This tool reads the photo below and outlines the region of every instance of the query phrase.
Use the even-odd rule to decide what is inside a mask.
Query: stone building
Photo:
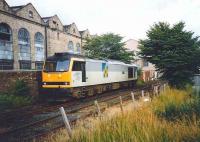
[[[9,6],[5,0],[0,0],[0,70],[40,70],[46,57],[53,55],[56,52],[71,52],[79,54],[83,53],[82,52],[82,46],[85,38],[90,37],[90,34],[88,30],[83,31],[79,31],[75,23],[68,25],[63,25],[63,24],[57,15],[49,17],[41,17],[40,15],[31,3],[25,5],[17,6]]]
[[[139,69],[140,67],[142,71],[142,79],[145,81],[153,80],[153,79],[157,78],[157,73],[154,65],[150,63],[145,60],[140,58],[138,55],[138,53],[140,50],[138,47],[139,44],[137,40],[131,39],[130,39],[126,41],[125,44],[125,48],[126,48],[130,51],[134,52],[135,56],[135,60],[132,62],[137,65],[138,65]]]

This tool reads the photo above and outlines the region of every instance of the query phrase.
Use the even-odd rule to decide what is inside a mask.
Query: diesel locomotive
[[[65,96],[70,96],[78,98],[95,95],[95,94],[99,94],[104,92],[121,88],[130,87],[134,85],[137,79],[137,66],[133,64],[126,64],[122,62],[114,60],[107,60],[91,59],[84,56],[68,53],[56,53],[52,56],[47,58],[44,65],[42,72],[42,86],[41,84],[43,95],[55,95],[58,97]]]

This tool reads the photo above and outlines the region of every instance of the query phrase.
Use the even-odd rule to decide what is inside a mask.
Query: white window
[[[10,26],[4,23],[0,23],[0,70],[8,70],[13,69],[13,53],[12,38],[12,34]]]
[[[31,59],[30,41],[30,38],[29,33],[25,28],[21,28],[18,33],[18,39],[19,55],[19,60],[22,61],[30,61]],[[25,65],[26,66],[20,65],[21,69],[29,69],[30,65],[27,65],[31,63],[30,62],[26,62]],[[22,64],[25,62],[19,62]]]
[[[33,18],[33,12],[31,11],[29,11],[29,18]]]
[[[74,35],[76,31],[74,27],[73,30]]]
[[[144,68],[145,67],[148,67],[149,65],[148,61],[144,60],[143,63]]]
[[[68,51],[70,52],[74,52],[74,46],[72,41],[69,41],[68,46]]]
[[[77,43],[76,45],[77,53],[80,54],[81,52],[81,50],[80,43]]]
[[[38,31],[35,35],[35,40],[34,38],[35,46],[35,61],[44,61],[44,39],[43,35],[39,32]]]
[[[4,59],[13,60],[13,54],[12,39],[12,35],[10,27],[6,24],[5,23],[1,23],[0,26],[0,59]]]

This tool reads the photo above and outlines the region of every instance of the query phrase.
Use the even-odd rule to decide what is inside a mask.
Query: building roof
[[[85,32],[87,30],[82,30],[84,31],[79,31],[81,34]]]
[[[72,25],[73,23],[68,25],[64,25],[64,29],[65,28],[69,29]]]
[[[9,7],[12,9],[10,10],[17,11],[25,7],[27,5],[21,5],[19,6],[15,6]]]
[[[50,16],[48,17],[42,17],[42,20],[46,23],[50,22],[49,21],[49,19],[50,19],[54,16]]]

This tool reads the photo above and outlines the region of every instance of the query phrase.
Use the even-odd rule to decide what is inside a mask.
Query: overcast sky
[[[186,29],[194,31],[196,35],[200,35],[200,0],[6,0],[10,6],[22,5],[26,4],[30,2],[34,5],[42,17],[51,16],[57,14],[60,18],[63,24],[69,24],[75,22],[79,30],[83,30],[88,28],[91,34],[101,34],[109,32],[113,32],[122,35],[126,39],[130,39],[130,38],[138,40],[146,37],[146,32],[152,24],[159,21],[163,21],[168,22],[171,24],[177,23],[179,21],[184,21],[186,24]]]

